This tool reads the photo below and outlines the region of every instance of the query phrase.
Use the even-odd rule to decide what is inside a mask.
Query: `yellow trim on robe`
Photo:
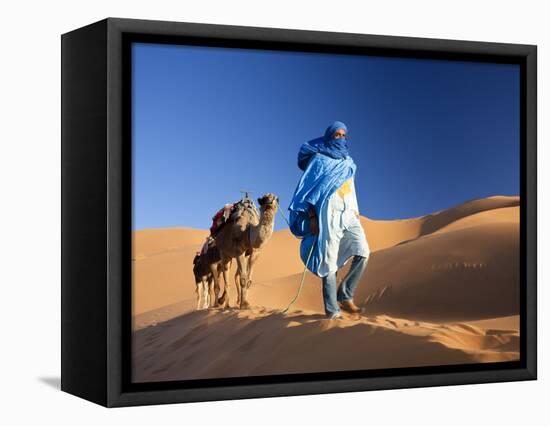
[[[351,192],[351,178],[350,178],[343,183],[340,188],[337,189],[337,192],[340,197],[344,199],[345,195]]]

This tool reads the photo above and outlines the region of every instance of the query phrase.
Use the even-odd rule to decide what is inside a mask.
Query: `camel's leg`
[[[203,293],[202,288],[203,284],[201,280],[200,282],[196,283],[197,304],[197,308],[195,309],[200,310],[202,307],[202,295]]]
[[[253,268],[259,256],[260,252],[259,250],[252,250],[252,252],[250,256],[249,255],[248,266],[248,275],[247,288],[251,287],[252,281],[252,276]]]
[[[210,300],[209,293],[209,286],[208,279],[203,279],[203,309],[208,309]]]
[[[230,308],[230,306],[229,282],[227,274],[229,268],[228,267],[228,263],[224,263],[222,270],[223,277],[224,283],[224,292],[226,296],[226,301],[225,299],[224,307]]]
[[[238,271],[240,279],[240,296],[241,294],[240,301],[240,308],[245,309],[249,307],[249,305],[246,299],[247,287],[248,275],[246,255],[243,253],[237,257],[237,261]]]
[[[215,279],[213,275],[211,280],[214,280],[214,306],[217,307],[220,305],[220,292],[221,290],[220,285],[220,281],[221,269],[218,269],[218,276],[217,274]],[[224,289],[224,295],[222,295],[222,298],[225,294],[225,290]]]
[[[211,275],[214,282],[214,296],[213,307],[217,307],[220,305],[224,305],[225,301],[225,288],[223,294],[219,297],[220,289],[220,276],[218,268],[218,264],[210,265]]]
[[[208,278],[208,292],[207,290],[208,296],[208,301],[209,299],[208,307],[214,307],[216,306],[217,298],[217,293],[215,290],[215,283],[214,279],[212,275],[211,274]]]
[[[240,276],[237,270],[234,277],[237,293],[237,306],[240,306],[241,294]]]
[[[218,303],[224,308],[230,307],[229,300],[230,295],[229,294],[229,289],[227,275],[228,263],[230,263],[226,261],[222,261],[221,264],[221,269],[224,281],[224,288],[222,296],[218,298]],[[219,282],[219,277],[218,280]]]

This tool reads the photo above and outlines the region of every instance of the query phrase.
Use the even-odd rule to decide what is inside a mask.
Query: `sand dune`
[[[373,313],[383,313],[417,319],[444,321],[483,319],[519,313],[519,225],[512,223],[488,223],[481,225],[425,236],[410,242],[377,252],[369,260],[369,269],[364,275],[356,297]]]
[[[133,260],[133,307],[132,311],[134,316],[195,297],[195,287],[192,269],[192,261],[196,252],[200,250],[205,239],[209,234],[209,230],[199,230],[187,228],[174,228],[174,234],[170,235],[170,229],[164,229],[157,230],[149,229],[135,232]],[[259,282],[288,275],[302,271],[304,265],[296,254],[299,249],[299,241],[287,230],[275,232],[269,243],[262,252],[254,276],[254,281]],[[230,274],[232,282],[236,266],[234,264]],[[277,263],[270,260],[277,259]]]
[[[145,229],[134,233],[133,241],[134,253],[137,259],[160,255],[164,253],[175,251],[182,248],[191,246],[195,247],[203,242],[205,238],[208,234],[206,230],[202,230],[182,227],[180,228]]]
[[[461,228],[467,227],[471,221],[476,222],[490,223],[494,220],[498,220],[502,214],[495,214],[494,210],[510,208],[508,218],[512,221],[519,222],[519,196],[495,196],[487,198],[472,200],[451,208],[427,215],[415,218],[385,221],[381,220],[372,220],[361,216],[361,221],[366,233],[371,251],[375,251],[394,246],[402,242],[413,240],[422,236],[441,231],[450,226]],[[485,216],[480,214],[487,211]]]
[[[208,378],[372,369],[503,361],[517,359],[519,344],[518,332],[511,330],[493,330],[487,332],[480,328],[464,323],[443,325],[392,318],[387,316],[363,316],[346,314],[342,321],[330,321],[314,311],[294,311],[286,316],[277,311],[258,307],[244,311],[233,309],[222,311],[195,311],[151,327],[144,328],[134,333],[134,381],[138,382]]]
[[[209,231],[184,228],[136,231],[134,243],[133,326],[134,364],[135,380],[142,381],[300,372],[503,361],[519,358],[519,197],[497,196],[471,201],[423,217],[385,222],[361,217],[371,251],[367,269],[356,292],[356,303],[366,306],[366,316],[347,316],[345,320],[334,323],[322,319],[321,279],[308,272],[301,295],[286,318],[280,312],[295,295],[303,269],[298,253],[299,243],[288,230],[276,231],[258,261],[250,296],[251,310],[195,311],[195,289],[191,268],[193,255],[199,249]],[[230,300],[234,306],[236,297],[231,272]],[[338,275],[346,274],[348,264]],[[354,349],[346,356],[347,347]]]

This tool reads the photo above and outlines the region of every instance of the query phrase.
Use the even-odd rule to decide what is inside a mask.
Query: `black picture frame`
[[[526,380],[537,378],[536,338],[537,246],[537,48],[528,45],[417,38],[221,25],[109,18],[62,35],[62,292],[61,389],[107,407],[371,390]],[[135,41],[279,50],[289,50],[491,62],[519,64],[521,85],[520,136],[520,361],[507,362],[365,371],[201,380],[184,382],[130,383],[131,198],[130,55],[129,44]]]

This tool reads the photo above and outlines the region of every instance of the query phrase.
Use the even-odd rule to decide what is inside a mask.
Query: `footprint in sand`
[[[398,326],[396,322],[388,319],[386,319],[385,322],[390,324],[391,325],[395,328],[399,327]]]
[[[484,331],[478,328],[465,324],[461,323],[457,323],[450,327],[452,330],[453,328],[468,332],[474,335],[484,335],[485,333]]]

